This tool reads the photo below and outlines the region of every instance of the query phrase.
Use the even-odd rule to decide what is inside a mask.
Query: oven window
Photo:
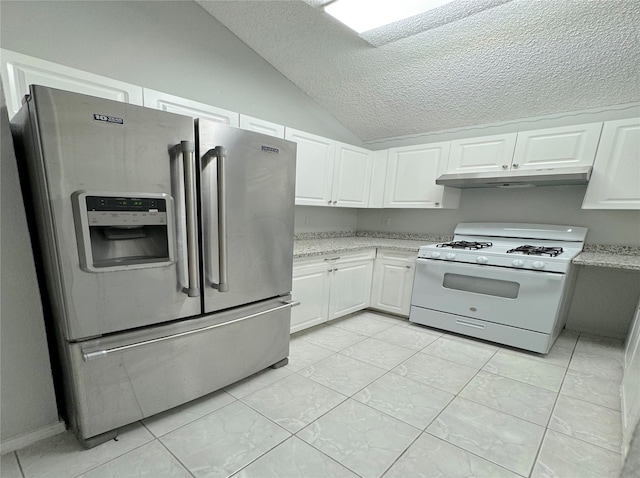
[[[449,273],[445,273],[444,278],[443,287],[450,289],[459,290],[474,293],[512,299],[517,298],[519,290],[520,284],[516,282],[492,279],[472,276]]]

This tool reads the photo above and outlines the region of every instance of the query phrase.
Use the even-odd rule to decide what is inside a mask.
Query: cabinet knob
[[[508,169],[509,166],[505,164],[503,165],[502,166],[503,169]]]
[[[518,168],[519,166],[519,164],[513,164],[512,167],[514,168]]]
[[[409,265],[404,266],[408,269],[409,269],[412,267]]]
[[[330,201],[329,199],[328,204],[331,205],[332,203],[331,199]]]
[[[331,203],[335,204],[339,201],[335,200]]]

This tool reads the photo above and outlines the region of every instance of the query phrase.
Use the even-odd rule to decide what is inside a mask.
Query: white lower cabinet
[[[369,250],[298,259],[294,261],[293,274],[292,299],[301,302],[299,306],[292,308],[291,323],[291,333],[296,332],[340,317],[369,307],[375,249]]]
[[[403,316],[409,316],[411,298],[417,253],[411,252],[384,250],[379,249],[374,264],[374,269],[371,293],[370,307],[379,310]]]
[[[624,364],[624,372],[621,389],[622,399],[623,444],[622,448],[623,458],[627,454],[634,429],[640,421],[640,303],[639,303],[633,320],[631,326],[630,332],[626,342]]]

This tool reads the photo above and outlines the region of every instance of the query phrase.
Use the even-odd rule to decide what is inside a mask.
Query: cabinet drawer
[[[406,251],[392,250],[378,249],[376,256],[377,259],[397,261],[409,263],[415,263],[417,258],[417,251]]]

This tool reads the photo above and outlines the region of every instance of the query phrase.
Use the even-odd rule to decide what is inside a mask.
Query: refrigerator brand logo
[[[121,118],[104,115],[98,114],[94,114],[93,116],[95,121],[100,121],[109,123],[122,124],[123,124],[123,119]]]
[[[261,147],[262,151],[263,151],[271,153],[275,153],[277,154],[279,153],[279,149],[277,148],[265,146],[264,145]]]

